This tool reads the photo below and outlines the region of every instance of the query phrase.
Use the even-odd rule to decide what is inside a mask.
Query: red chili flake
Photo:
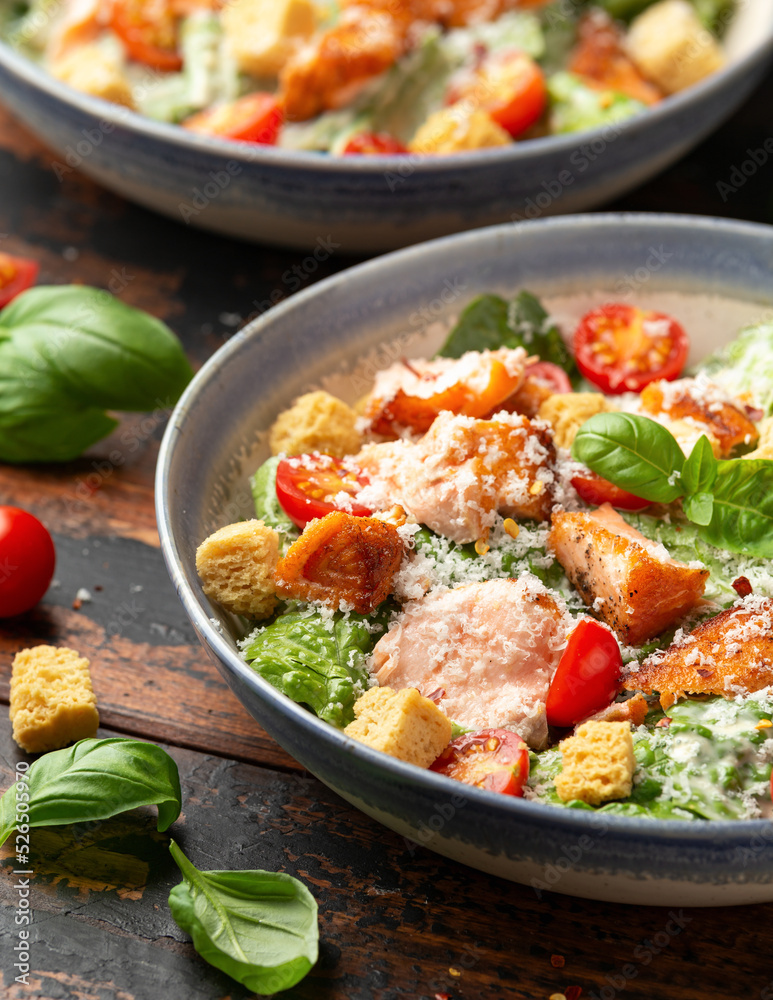
[[[436,993],[434,996],[434,1000],[451,1000],[451,994],[447,993]]]
[[[753,593],[753,589],[748,579],[744,576],[739,576],[732,584],[733,588],[741,598],[745,598]]]
[[[565,964],[565,960],[564,956],[557,954],[553,954],[550,959],[551,965],[555,968],[563,968]]]
[[[431,693],[424,696],[428,699],[433,702],[437,705],[446,695],[446,692],[444,688],[438,688]]]
[[[582,988],[575,985],[567,987],[564,991],[567,1000],[579,1000],[582,994]]]
[[[697,668],[696,670],[697,674],[703,678],[707,678],[712,676],[714,672],[710,670],[703,668]]]
[[[671,725],[672,719],[669,717],[665,717],[656,723],[656,728],[660,727],[665,728]]]
[[[82,600],[78,598],[77,597],[74,601],[73,599],[72,606],[73,610],[80,610],[82,606]]]

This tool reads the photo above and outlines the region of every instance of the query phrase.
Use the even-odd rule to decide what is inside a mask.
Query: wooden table
[[[296,1000],[431,1000],[448,996],[454,1000],[540,1000],[576,984],[586,999],[773,998],[773,906],[674,911],[587,902],[507,883],[417,849],[354,810],[301,769],[244,711],[199,646],[166,574],[158,542],[153,509],[153,470],[166,416],[133,417],[81,459],[64,466],[0,467],[0,501],[29,508],[53,530],[59,556],[54,585],[36,611],[0,624],[0,697],[7,702],[11,659],[16,650],[40,640],[72,646],[90,658],[104,734],[116,733],[159,742],[178,761],[183,787],[183,813],[173,832],[198,867],[284,870],[306,881],[320,903],[321,957],[310,976],[286,995]],[[6,844],[6,877],[1,884],[0,970],[6,996],[76,1000],[208,1000],[247,997],[249,992],[201,960],[169,914],[166,898],[179,877],[150,809],[73,832],[64,827],[39,830],[32,838],[31,985],[14,984],[14,863]],[[43,281],[120,286],[123,300],[159,315],[178,332],[195,366],[206,360],[275,291],[290,293],[286,274],[305,254],[254,247],[201,233],[131,206],[73,171],[57,181],[49,153],[0,110],[0,231],[2,248],[40,260]],[[762,169],[731,194],[716,185],[770,136],[773,75],[739,114],[678,166],[612,207],[621,209],[694,212],[773,222],[771,171]],[[7,721],[0,723],[2,785],[6,788],[19,753]],[[334,254],[300,282],[305,285],[350,265],[353,259]],[[116,448],[123,460],[110,466],[103,459]],[[91,601],[76,601],[79,588],[89,590]]]

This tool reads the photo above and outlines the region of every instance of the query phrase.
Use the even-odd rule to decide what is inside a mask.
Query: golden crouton
[[[626,722],[592,721],[583,724],[577,728],[575,735],[563,741],[560,745],[563,761],[563,771],[555,777],[556,790],[562,801],[579,800],[596,807],[604,802],[630,796],[635,765],[630,724]]]
[[[716,39],[702,24],[693,6],[686,0],[662,0],[641,13],[631,24],[626,41],[628,55],[642,72],[668,94],[680,91],[718,70],[724,65],[725,57]]]
[[[749,459],[773,459],[773,417],[768,417],[760,423],[758,428],[759,434],[759,439],[757,443],[757,449],[742,457]]]
[[[404,761],[426,768],[434,762],[450,741],[452,732],[451,722],[436,705],[413,688],[407,688],[396,692],[387,687],[375,687],[368,690],[354,705],[355,721],[344,729],[347,735],[367,745]]]
[[[477,109],[469,113],[458,105],[453,105],[431,114],[419,128],[407,146],[411,152],[426,154],[447,154],[484,148],[508,145],[513,141],[510,135],[483,110]]]
[[[25,649],[16,654],[12,667],[9,716],[13,724],[13,737],[22,748],[31,754],[55,750],[82,739],[95,736],[100,722],[89,672],[89,661],[70,648],[40,645]]]
[[[234,614],[250,615],[256,618],[266,618],[272,613],[277,603],[273,575],[279,556],[279,541],[277,532],[257,519],[225,526],[212,534],[199,545],[196,556],[196,565],[205,594]]]
[[[315,31],[317,24],[317,11],[311,0],[232,0],[223,7],[220,17],[225,38],[239,68],[244,72],[258,77],[278,75],[287,61]]]
[[[356,428],[357,415],[347,404],[328,393],[320,390],[300,396],[291,408],[282,412],[270,429],[269,441],[272,455],[283,453],[290,456],[314,452],[319,452],[339,457],[357,452],[361,445],[361,437]]]
[[[594,415],[615,410],[601,393],[558,393],[552,395],[541,404],[537,416],[551,425],[555,443],[562,448],[569,450],[581,426]]]
[[[52,74],[61,81],[84,93],[133,109],[135,105],[129,81],[119,60],[110,53],[97,44],[86,44],[72,49],[54,63],[51,69]]]

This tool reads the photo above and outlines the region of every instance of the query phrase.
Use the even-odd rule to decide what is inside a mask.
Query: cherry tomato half
[[[574,353],[580,373],[607,394],[618,394],[629,391],[639,392],[651,382],[662,379],[673,380],[680,375],[687,358],[690,343],[683,327],[674,319],[662,313],[641,310],[626,304],[607,304],[586,314],[580,322],[574,336]]]
[[[22,509],[11,506],[0,506],[0,618],[10,617],[24,612],[35,606],[47,590],[53,575],[55,564],[55,549],[49,532],[37,518]]]
[[[546,703],[546,717],[550,725],[561,727],[572,726],[609,705],[619,690],[622,667],[622,659],[618,642],[608,629],[592,619],[582,619],[570,635],[567,646],[561,658],[549,688]]]
[[[131,59],[162,71],[171,72],[180,71],[183,61],[177,49],[177,19],[168,0],[114,0],[112,7],[111,27],[123,42]]]
[[[467,784],[503,794],[521,797],[529,772],[528,747],[521,737],[510,731],[499,729],[489,729],[473,734],[465,734],[452,741],[432,765],[430,769]]]
[[[249,142],[265,145],[275,145],[283,120],[283,113],[280,103],[273,94],[258,92],[247,95],[232,102],[203,111],[190,117],[183,122],[185,128],[198,133],[217,136],[233,140]]]
[[[543,74],[536,62],[520,50],[510,49],[486,55],[476,70],[453,84],[447,97],[447,103],[453,104],[462,101],[469,101],[485,112],[514,138],[520,135],[541,117],[547,102],[547,90]]]
[[[370,516],[373,511],[351,500],[343,505],[336,503],[336,496],[342,492],[353,498],[367,483],[367,479],[363,476],[345,468],[339,459],[315,453],[282,459],[277,466],[276,483],[277,498],[284,511],[299,528],[303,529],[308,522],[332,512],[342,510],[357,516]]]
[[[0,252],[0,309],[7,304],[20,293],[33,285],[38,275],[39,265],[36,261]]]
[[[589,504],[600,506],[604,503],[609,503],[615,508],[632,511],[640,511],[650,506],[650,502],[632,494],[618,487],[611,482],[590,472],[587,476],[574,476],[570,482],[582,500]]]
[[[404,154],[409,151],[400,141],[388,133],[379,133],[364,131],[352,135],[347,142],[343,149],[343,155],[367,155]]]
[[[563,394],[572,392],[572,385],[566,372],[558,365],[545,361],[538,361],[526,366],[525,371],[525,376],[532,376],[547,384],[554,393]]]

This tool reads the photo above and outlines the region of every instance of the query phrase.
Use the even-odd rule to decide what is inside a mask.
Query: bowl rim
[[[751,832],[770,828],[770,819],[718,820],[681,820],[623,816],[590,810],[562,808],[548,803],[501,795],[456,782],[449,778],[393,758],[356,741],[290,699],[249,667],[226,642],[218,624],[203,609],[182,567],[170,521],[173,498],[166,490],[176,442],[199,392],[249,340],[259,339],[277,317],[285,316],[320,294],[378,273],[386,267],[431,253],[442,254],[446,246],[466,243],[473,254],[477,242],[489,242],[512,230],[512,222],[454,234],[394,251],[345,269],[295,294],[248,323],[206,361],[183,392],[171,416],[161,442],[156,468],[155,487],[156,516],[162,552],[171,580],[199,638],[226,671],[239,677],[253,693],[332,749],[353,755],[370,768],[385,772],[392,781],[437,792],[452,791],[480,809],[506,816],[513,821],[527,817],[532,824],[569,833],[582,833],[601,821],[610,832],[651,842],[654,834],[671,845],[711,846],[718,850],[747,842]],[[709,231],[766,239],[773,249],[773,226],[724,218],[668,213],[585,213],[519,222],[517,226],[522,238],[534,229],[585,230],[599,226],[639,225],[657,232],[664,226]]]
[[[336,156],[320,151],[295,150],[237,142],[192,133],[175,124],[157,121],[127,108],[81,92],[58,80],[39,64],[0,39],[0,64],[28,84],[88,115],[110,123],[114,129],[120,126],[155,141],[165,141],[175,146],[213,155],[224,156],[239,163],[286,168],[309,168],[327,173],[343,173],[369,176],[399,171],[408,162],[411,174],[440,174],[450,171],[466,172],[500,162],[517,162],[540,158],[541,154],[567,153],[600,139],[604,142],[610,128],[623,127],[626,133],[636,133],[658,125],[684,109],[729,87],[773,52],[773,20],[772,16],[766,28],[745,55],[683,91],[668,96],[660,103],[616,124],[608,124],[585,131],[543,137],[493,148],[429,156],[418,154],[354,156]]]

